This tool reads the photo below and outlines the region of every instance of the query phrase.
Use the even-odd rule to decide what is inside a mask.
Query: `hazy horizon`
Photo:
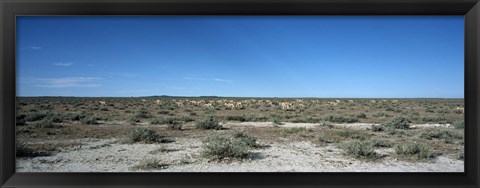
[[[17,96],[15,97],[32,98],[40,98],[44,97],[47,98],[57,98],[55,97],[62,98],[177,98],[175,97],[182,98],[281,98],[279,99],[285,98],[289,98],[296,99],[294,98],[315,99],[465,99],[463,98],[457,98],[453,97],[449,98],[445,98],[439,97],[435,98],[417,97],[396,98],[392,98],[370,97],[317,97],[263,97],[247,96],[243,97],[235,96],[183,96],[161,95],[152,95],[150,96]]]
[[[464,16],[41,16],[17,16],[17,97],[47,96],[86,97],[145,97],[159,95],[194,97],[201,96],[278,98],[464,98]]]

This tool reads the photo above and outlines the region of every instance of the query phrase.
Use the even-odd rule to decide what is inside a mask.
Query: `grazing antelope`
[[[280,104],[283,110],[287,110],[293,107],[293,104],[289,102],[281,102]]]
[[[99,105],[106,105],[106,102],[104,101],[97,101],[101,104]]]
[[[464,113],[464,107],[457,107],[456,110],[461,110],[463,115]]]

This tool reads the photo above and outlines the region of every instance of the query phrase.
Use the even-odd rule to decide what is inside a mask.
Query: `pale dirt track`
[[[65,149],[51,156],[45,156],[30,158],[18,158],[17,163],[17,172],[135,172],[132,167],[147,159],[156,159],[167,165],[166,168],[148,171],[163,172],[464,172],[464,162],[454,156],[442,155],[428,162],[409,162],[397,159],[389,155],[394,149],[376,149],[376,152],[385,156],[375,160],[358,160],[343,154],[342,150],[332,145],[316,145],[315,143],[284,140],[276,142],[267,142],[258,137],[258,144],[266,146],[253,150],[254,156],[252,160],[224,162],[210,161],[200,155],[202,142],[200,138],[174,138],[175,142],[154,144],[124,144],[114,139],[107,140],[99,139],[83,139],[74,141],[82,145]],[[228,123],[224,126],[273,126],[270,122],[263,123],[259,122],[245,122],[233,124]],[[286,123],[280,127],[309,127],[318,125],[305,123]],[[369,124],[334,124],[338,126],[352,127],[361,129],[368,128]],[[415,125],[416,128],[431,128],[437,126],[449,127],[446,125]],[[152,154],[151,151],[161,148],[169,151]]]

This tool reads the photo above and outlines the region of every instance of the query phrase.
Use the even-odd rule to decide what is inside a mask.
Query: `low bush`
[[[385,127],[382,125],[372,125],[370,129],[374,132],[381,132],[385,130]]]
[[[283,125],[283,123],[278,119],[280,118],[272,118],[272,123],[275,125]]]
[[[340,123],[351,123],[358,122],[358,118],[350,116],[336,115],[329,115],[325,117],[324,118],[325,121]]]
[[[140,119],[135,117],[130,117],[128,120],[128,122],[132,124],[139,123],[140,121]]]
[[[356,115],[356,118],[367,118],[366,114],[364,113],[360,113]]]
[[[319,121],[319,126],[327,127],[330,128],[334,128],[334,125],[327,121],[321,121],[320,123]]]
[[[203,142],[202,149],[203,147],[202,154],[206,157],[210,157],[216,159],[235,158],[240,159],[249,158],[250,156],[249,147],[246,141],[238,138],[219,135],[213,135],[207,137]]]
[[[238,139],[242,142],[246,144],[247,146],[252,147],[256,147],[258,146],[256,142],[256,138],[245,133],[241,132],[237,132],[233,134],[233,138]]]
[[[225,120],[230,121],[238,121],[243,122],[247,121],[246,117],[243,115],[230,115],[228,116],[227,117],[226,115]]]
[[[27,112],[25,115],[25,121],[29,122],[33,121],[37,121],[42,120],[48,116],[48,114],[47,113],[39,112]]]
[[[415,133],[409,132],[405,131],[407,130],[397,129],[393,127],[385,127],[385,132],[389,135],[393,135],[402,136],[406,135],[407,136],[411,136]]]
[[[35,152],[26,144],[21,142],[17,142],[16,147],[16,156],[19,157],[31,157],[35,156]]]
[[[422,138],[429,139],[463,139],[464,137],[464,136],[463,132],[459,131],[443,130],[433,130],[435,131],[431,131],[423,133],[422,133],[420,137]]]
[[[69,113],[64,116],[64,117],[66,120],[75,121],[79,121],[83,118],[87,116],[84,115],[79,113]]]
[[[308,129],[304,127],[294,127],[290,128],[287,128],[283,129],[283,132],[286,134],[295,134],[300,133],[313,132],[313,130],[312,129]]]
[[[393,119],[382,125],[386,126],[384,127],[389,127],[397,129],[409,129],[411,121],[404,117],[397,117]]]
[[[394,148],[394,149],[397,154],[416,157],[416,158],[421,159],[427,159],[432,157],[432,155],[430,147],[424,144],[416,143],[408,143],[410,144],[396,145]]]
[[[352,155],[357,158],[375,157],[376,153],[375,154],[374,148],[371,143],[367,142],[353,141],[355,142],[350,142],[343,145],[342,146],[341,148],[348,154]]]
[[[381,147],[388,148],[392,147],[393,144],[391,142],[384,140],[382,140],[374,139],[370,141],[372,146],[375,147]]]
[[[205,129],[203,130],[212,129],[219,130],[223,128],[216,120],[214,116],[209,116],[208,118],[200,121],[196,122],[196,124],[195,124],[198,129]]]
[[[51,118],[47,118],[42,120],[38,122],[37,121],[34,125],[36,126],[34,127],[41,128],[52,128],[59,127],[55,124],[54,124]]]
[[[129,134],[127,139],[126,142],[129,143],[134,143],[138,142],[147,143],[153,143],[161,141],[161,139],[160,141],[161,136],[157,134],[154,130],[139,127],[137,128],[136,128]]]
[[[464,120],[458,120],[453,122],[453,126],[458,129],[464,129],[465,128],[464,124]]]
[[[384,112],[378,112],[371,115],[374,117],[390,117],[393,115],[390,115]]]
[[[177,130],[181,130],[183,125],[182,126],[182,121],[175,117],[160,117],[162,118],[157,118],[151,121],[150,123],[153,124],[166,124],[170,129]]]
[[[80,119],[80,122],[84,124],[91,125],[97,124],[96,118],[92,116],[85,116],[87,117],[82,117],[84,118]]]
[[[425,123],[447,123],[447,120],[445,116],[423,116],[422,118],[421,116],[421,121]]]
[[[322,133],[320,133],[316,135],[316,139],[320,142],[325,143],[331,143],[331,141],[327,139],[325,135]]]
[[[150,118],[150,113],[144,109],[141,109],[137,111],[136,112],[134,116],[136,118],[143,119]]]
[[[164,115],[170,114],[170,111],[168,110],[161,110],[157,113],[160,114],[166,114]]]
[[[334,134],[341,137],[355,139],[364,140],[371,137],[371,135],[363,131],[355,130],[341,130],[343,131],[338,131],[334,132]]]
[[[298,117],[294,116],[296,117],[292,117],[287,121],[294,123],[319,123],[325,121],[323,118],[313,117],[307,116],[309,117]]]

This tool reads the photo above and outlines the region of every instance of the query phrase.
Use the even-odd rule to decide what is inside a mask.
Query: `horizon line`
[[[191,96],[187,96],[165,95],[149,95],[147,96],[17,96],[15,97],[34,98],[43,98],[41,97],[48,98],[166,98],[164,97],[173,98],[301,98],[322,99],[464,99],[464,97],[267,97],[251,96],[247,97],[237,96],[217,96],[209,95]]]

